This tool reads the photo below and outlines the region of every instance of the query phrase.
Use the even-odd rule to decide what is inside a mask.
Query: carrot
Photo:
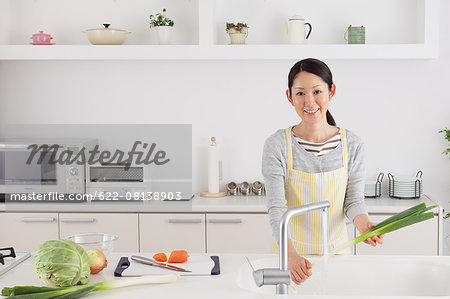
[[[189,255],[188,254],[185,250],[174,250],[176,251],[172,251],[169,257],[168,262],[171,263],[183,263],[187,261]]]
[[[158,253],[154,255],[153,258],[157,261],[163,262],[167,261],[167,257],[165,253]]]

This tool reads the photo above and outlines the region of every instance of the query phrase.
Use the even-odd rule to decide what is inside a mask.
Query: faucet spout
[[[314,203],[301,206],[296,208],[290,209],[283,214],[280,224],[280,233],[279,256],[279,262],[280,270],[283,271],[288,270],[288,229],[289,223],[292,217],[299,215],[308,213],[315,210],[324,210],[331,206],[329,201],[324,201],[322,202]],[[277,284],[277,294],[287,294],[288,284]]]
[[[324,201],[322,202],[314,203],[287,210],[282,217],[280,224],[280,233],[279,256],[279,269],[261,269],[253,272],[254,280],[258,286],[267,285],[276,285],[276,294],[288,294],[288,288],[290,281],[290,272],[288,268],[288,229],[291,218],[295,216],[308,213],[315,210],[321,210],[326,211],[326,209],[330,207],[330,201]]]

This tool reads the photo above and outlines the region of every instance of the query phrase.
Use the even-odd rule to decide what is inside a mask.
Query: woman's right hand
[[[294,283],[299,285],[300,284],[306,281],[307,278],[312,275],[311,268],[312,270],[312,264],[306,259],[298,255],[294,248],[294,251],[290,250],[289,249],[288,258],[288,267],[290,270],[291,278]]]

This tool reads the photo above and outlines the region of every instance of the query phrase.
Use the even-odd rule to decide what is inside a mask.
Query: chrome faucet
[[[288,229],[289,223],[292,217],[295,216],[308,213],[312,211],[321,209],[325,212],[330,205],[330,201],[324,201],[322,202],[314,203],[287,210],[282,217],[280,224],[280,233],[279,256],[279,269],[274,268],[260,269],[253,272],[253,276],[256,284],[259,288],[263,285],[276,285],[276,294],[288,294],[288,287],[290,283],[290,271],[288,268]]]

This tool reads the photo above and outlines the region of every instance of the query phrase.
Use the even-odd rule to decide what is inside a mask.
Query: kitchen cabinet
[[[117,241],[115,241],[113,250],[116,252],[135,252],[139,251],[138,220],[138,214],[102,213],[60,213],[59,217],[60,229],[60,239],[73,234],[93,232],[103,232],[115,234],[119,237]]]
[[[276,0],[243,1],[205,0],[184,0],[168,3],[161,0],[148,2],[140,1],[132,3],[115,1],[107,3],[101,2],[65,0],[57,1],[35,1],[30,4],[28,0],[5,0],[0,2],[0,60],[118,60],[221,59],[282,59],[297,60],[302,57],[317,57],[323,59],[426,59],[438,57],[439,45],[439,0],[389,0],[367,1],[349,0],[344,3],[331,1],[324,7],[321,1],[298,2],[294,1],[280,3]],[[101,27],[106,15],[113,27],[132,31],[124,45],[103,46],[91,46],[82,30]],[[167,16],[175,21],[174,45],[155,45],[152,32],[148,27],[148,14],[161,11],[161,7],[167,7]],[[286,45],[284,22],[295,13],[299,13],[314,25],[311,36],[306,45]],[[225,31],[225,22],[248,22],[249,28],[248,45],[228,45],[229,38]],[[350,25],[366,25],[366,45],[347,45],[343,38],[346,28]],[[54,46],[40,46],[28,45],[32,34],[43,29],[54,37]],[[48,10],[58,11],[57,16],[48,15]],[[89,5],[90,10],[83,9]],[[379,22],[382,14],[383,22]]]
[[[346,220],[346,225],[348,236],[349,241],[355,237],[355,228],[350,220]],[[351,249],[351,254],[355,254],[355,249],[353,246]]]
[[[267,214],[206,214],[206,228],[207,234],[206,241],[206,248],[208,253],[270,253],[272,238],[272,232]]]
[[[13,246],[16,252],[33,252],[42,243],[48,240],[54,240],[58,239],[58,213],[7,213],[0,213],[0,227],[2,228],[0,231],[0,247],[8,247]]]
[[[205,214],[152,214],[143,213],[139,215],[140,251],[141,252],[170,252],[174,250],[182,249],[191,252],[202,253],[206,252],[205,243]]]
[[[436,216],[435,218],[403,228],[385,235],[383,240],[383,244],[373,247],[364,243],[360,243],[356,245],[356,254],[361,255],[439,255],[439,245],[438,241],[439,237],[438,221],[440,220]],[[370,215],[371,221],[376,224],[393,215]]]

